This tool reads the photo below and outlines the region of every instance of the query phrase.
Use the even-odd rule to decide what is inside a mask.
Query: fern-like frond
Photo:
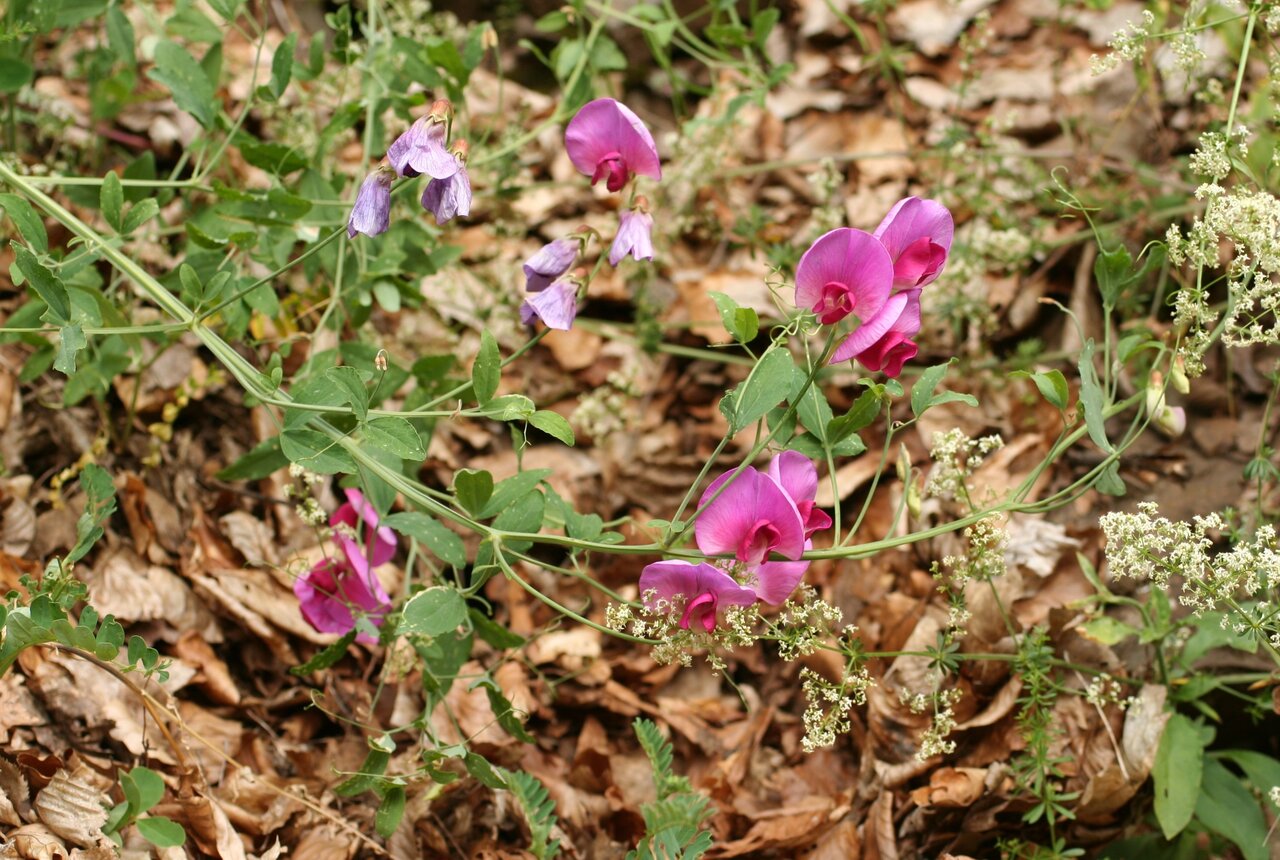
[[[550,797],[545,786],[535,777],[523,771],[504,771],[504,776],[511,792],[523,811],[530,830],[530,851],[539,860],[550,860],[558,855],[560,840],[550,840],[550,835],[558,821],[555,812],[555,803]]]

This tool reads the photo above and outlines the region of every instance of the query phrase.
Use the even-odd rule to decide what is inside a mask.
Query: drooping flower
[[[708,633],[715,628],[718,611],[727,606],[746,606],[756,602],[757,594],[753,589],[740,585],[726,572],[706,562],[696,563],[672,560],[653,563],[646,566],[640,577],[639,588],[642,595],[653,592],[648,607],[652,610],[657,600],[671,601],[682,596],[686,601],[679,626],[686,629],[699,623]]]
[[[629,108],[610,98],[601,98],[584,105],[566,127],[565,136],[566,150],[573,164],[581,173],[590,176],[593,185],[607,177],[606,187],[612,192],[620,191],[634,173],[661,180],[660,161],[655,143],[645,124]]]
[[[336,510],[330,519],[331,526],[339,527],[336,533],[336,539],[348,558],[356,556],[365,559],[369,567],[377,567],[388,562],[394,556],[397,544],[395,534],[389,527],[380,526],[377,512],[359,490],[349,488],[346,492],[347,501]],[[363,552],[353,536],[358,534],[363,544]]]
[[[435,179],[446,179],[459,170],[459,164],[446,147],[447,124],[451,106],[447,100],[438,100],[433,105],[430,113],[416,121],[392,143],[387,152],[387,159],[399,175],[410,177],[425,174]]]
[[[348,220],[347,231],[349,238],[353,238],[358,232],[373,237],[388,230],[391,204],[390,193],[392,174],[384,168],[379,168],[364,178]]]
[[[900,374],[904,363],[918,354],[918,346],[912,339],[921,328],[920,287],[893,294],[877,314],[849,335],[834,352],[831,364],[854,358],[868,370],[885,372],[887,376],[895,378]]]
[[[550,328],[565,331],[570,329],[576,316],[578,284],[571,280],[562,278],[541,291],[531,293],[522,304],[520,311],[522,322],[529,325],[537,318]]]
[[[770,462],[767,473],[783,490],[795,505],[803,523],[805,538],[809,538],[816,532],[832,526],[831,517],[815,505],[818,478],[816,468],[811,460],[796,451],[783,451]]]
[[[766,561],[774,551],[789,559],[798,559],[805,549],[805,522],[789,496],[775,480],[749,466],[735,477],[731,471],[715,480],[703,494],[699,507],[705,507],[695,524],[695,539],[700,550],[709,555],[731,553],[739,561],[754,566]]]
[[[428,181],[421,197],[421,203],[424,209],[433,213],[437,224],[441,225],[459,215],[465,216],[469,214],[473,197],[469,176],[465,166],[467,151],[467,142],[459,140],[455,143],[450,157],[454,159],[457,169],[445,178],[433,178]]]
[[[864,323],[880,310],[888,298],[893,286],[893,263],[884,245],[868,232],[849,228],[838,228],[823,235],[804,253],[797,267],[795,297],[796,305],[814,310],[823,325],[833,324],[854,313]]]
[[[937,201],[912,197],[904,198],[895,204],[873,233],[884,244],[893,262],[895,289],[907,289],[925,286],[937,278],[945,265],[954,234],[954,221],[948,209]]]
[[[609,252],[608,258],[610,265],[616,267],[629,253],[635,260],[653,260],[653,252],[651,233],[653,220],[648,211],[647,199],[639,195],[636,202],[636,208],[621,213],[618,230]]]
[[[563,275],[572,267],[580,252],[582,244],[579,240],[571,238],[560,238],[545,245],[522,265],[526,279],[526,290],[530,292],[538,292],[547,288],[556,279]]]

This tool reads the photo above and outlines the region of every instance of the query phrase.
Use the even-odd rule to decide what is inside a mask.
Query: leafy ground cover
[[[358,4],[11,0],[0,18],[0,227],[0,625],[0,854],[6,857],[741,857],[1272,857],[1280,795],[1276,416],[1280,232],[1275,124],[1278,8],[1265,3],[905,2],[458,4],[373,0]]]

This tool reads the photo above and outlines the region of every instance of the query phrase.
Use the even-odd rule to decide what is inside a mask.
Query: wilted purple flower
[[[708,555],[730,553],[740,562],[758,566],[776,552],[789,559],[797,559],[804,551],[806,525],[794,503],[777,481],[751,467],[746,467],[721,493],[720,488],[733,477],[732,471],[720,476],[704,491],[699,507],[705,507],[695,524],[695,539],[700,550]]]
[[[540,319],[548,328],[566,331],[570,329],[576,316],[578,286],[573,280],[559,279],[544,289],[530,294],[523,303],[520,309],[521,320],[526,324],[531,324],[534,319]]]
[[[446,147],[447,122],[451,107],[446,100],[438,100],[433,105],[430,113],[416,121],[392,143],[387,152],[387,158],[398,174],[409,177],[425,174],[436,179],[447,179],[459,170],[459,164]]]
[[[822,235],[803,255],[797,267],[795,297],[796,305],[814,310],[823,325],[837,322],[851,314],[856,314],[864,323],[880,310],[889,296],[893,283],[893,265],[888,252],[878,239],[864,231],[848,228],[839,228]]]
[[[756,602],[757,594],[753,589],[740,585],[726,572],[705,562],[697,563],[673,560],[653,563],[646,566],[639,579],[639,588],[642,596],[653,592],[647,606],[653,610],[658,600],[670,601],[683,597],[686,602],[679,626],[686,629],[695,624],[700,624],[708,633],[715,628],[718,610],[725,606],[747,606]]]
[[[637,198],[636,208],[621,213],[618,230],[609,252],[608,258],[610,265],[616,267],[629,253],[635,260],[653,260],[653,252],[651,233],[653,219],[648,213],[647,201],[642,196]]]
[[[630,109],[609,97],[587,103],[567,125],[565,135],[566,150],[573,164],[581,173],[590,176],[593,185],[607,176],[607,189],[612,192],[621,190],[633,173],[647,176],[657,180],[661,180],[661,167],[655,143],[647,127]]]
[[[390,192],[392,173],[380,167],[366,177],[360,187],[348,221],[347,230],[349,238],[353,238],[358,232],[369,236],[375,236],[388,230],[391,203]]]
[[[767,473],[783,490],[795,505],[804,525],[804,532],[806,539],[818,531],[826,529],[832,525],[831,517],[815,505],[818,478],[816,469],[812,461],[797,451],[783,451],[770,462]]]
[[[561,238],[545,245],[522,265],[526,279],[526,291],[537,292],[545,289],[556,279],[568,271],[576,260],[583,244],[577,239],[569,238]]]
[[[421,203],[424,209],[433,213],[438,225],[442,225],[457,215],[465,216],[469,214],[472,201],[472,193],[469,175],[465,166],[467,147],[466,141],[457,141],[454,146],[454,154],[449,154],[458,169],[446,178],[433,178],[429,180],[421,197]]]
[[[923,287],[937,278],[945,265],[954,234],[954,221],[948,209],[937,201],[913,197],[901,199],[888,213],[874,232],[874,236],[882,242],[890,254],[894,268],[894,287],[900,289]]]
[[[917,354],[918,346],[912,339],[921,328],[920,287],[896,293],[888,299],[879,312],[866,321],[842,342],[833,355],[831,364],[854,358],[868,370],[885,372],[887,376],[897,378],[905,362]]]

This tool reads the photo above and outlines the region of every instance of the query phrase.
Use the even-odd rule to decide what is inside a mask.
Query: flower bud
[[[450,101],[446,99],[439,99],[434,101],[429,112],[429,117],[434,120],[440,122],[448,121],[452,114],[452,106]]]
[[[1190,390],[1189,380],[1186,374],[1185,367],[1185,362],[1183,356],[1177,355],[1174,359],[1170,373],[1170,382],[1177,391],[1183,394],[1188,394]]]

